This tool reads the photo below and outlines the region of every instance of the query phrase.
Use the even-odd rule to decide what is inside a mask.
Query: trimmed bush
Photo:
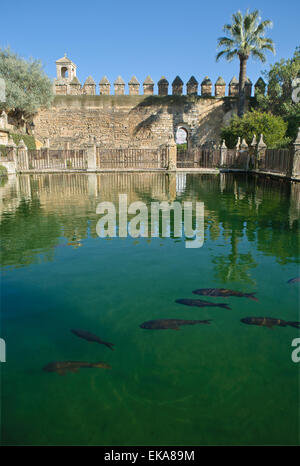
[[[4,157],[8,156],[7,155],[7,146],[5,145],[0,145],[0,155]]]
[[[270,148],[286,147],[292,142],[290,138],[286,137],[286,135],[288,124],[279,116],[275,116],[270,113],[266,113],[253,110],[244,114],[243,118],[240,118],[235,115],[231,120],[229,126],[221,128],[221,138],[224,139],[228,148],[233,148],[237,143],[239,137],[244,138],[249,146],[255,134],[257,138],[263,133],[265,143]]]
[[[24,142],[28,149],[36,149],[35,140],[33,136],[25,134],[10,133],[10,135],[17,147],[21,139],[23,139]]]

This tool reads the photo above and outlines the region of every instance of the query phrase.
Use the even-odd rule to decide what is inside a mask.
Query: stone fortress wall
[[[56,62],[57,79],[53,82],[55,98],[51,108],[41,110],[35,118],[35,137],[42,141],[49,139],[51,147],[57,148],[62,147],[78,148],[88,143],[90,135],[94,137],[97,144],[107,147],[156,147],[176,138],[177,128],[183,128],[187,133],[188,145],[197,145],[218,143],[220,130],[237,110],[238,80],[234,77],[230,82],[228,88],[228,96],[226,96],[226,83],[220,76],[214,85],[214,97],[212,81],[206,76],[201,83],[201,95],[198,94],[199,83],[193,75],[186,84],[186,95],[183,95],[184,82],[177,76],[172,83],[172,94],[169,96],[169,83],[164,76],[158,81],[158,95],[154,95],[154,83],[149,75],[143,82],[143,94],[140,94],[140,83],[134,75],[128,83],[129,94],[125,94],[125,83],[120,76],[114,81],[114,95],[111,94],[111,84],[105,76],[99,81],[99,95],[96,94],[96,84],[90,75],[82,86],[76,75],[76,65],[65,56]],[[252,94],[252,84],[248,77],[246,87],[247,103]],[[255,90],[265,85],[260,77],[255,86]]]

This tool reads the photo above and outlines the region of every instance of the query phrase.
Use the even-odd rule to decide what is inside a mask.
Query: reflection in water
[[[300,195],[299,183],[290,183],[271,179],[240,176],[231,174],[211,175],[144,173],[109,173],[105,174],[47,174],[11,176],[0,189],[2,265],[27,265],[38,260],[52,260],[54,248],[60,246],[70,246],[76,249],[84,245],[84,239],[89,237],[97,238],[96,223],[99,218],[96,214],[96,207],[99,202],[110,201],[118,205],[118,194],[127,193],[129,203],[140,200],[148,204],[153,201],[194,201],[205,202],[205,235],[217,243],[221,238],[230,245],[230,252],[226,254],[216,254],[212,259],[216,275],[224,282],[237,280],[252,283],[251,271],[257,264],[251,252],[239,247],[246,240],[257,243],[257,249],[265,254],[274,256],[282,265],[291,260],[297,247],[298,235],[292,235],[286,240],[286,231],[297,231],[299,217]],[[146,244],[152,243],[150,237]]]

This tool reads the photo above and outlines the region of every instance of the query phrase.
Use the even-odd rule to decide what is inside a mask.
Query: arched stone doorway
[[[187,149],[188,147],[188,145],[189,133],[187,128],[183,126],[179,125],[177,128],[175,136],[175,141],[179,149]]]

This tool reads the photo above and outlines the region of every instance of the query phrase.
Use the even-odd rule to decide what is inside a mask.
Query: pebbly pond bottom
[[[6,341],[6,362],[1,364],[1,444],[7,445],[198,445],[299,444],[299,364],[292,361],[292,340],[299,337],[299,329],[291,327],[247,325],[240,320],[246,317],[272,317],[290,321],[299,321],[299,283],[287,283],[289,279],[299,276],[299,184],[282,181],[229,174],[215,175],[144,173],[108,173],[100,175],[69,174],[22,175],[3,180],[1,186],[1,337]],[[204,202],[204,241],[201,248],[188,248],[186,238],[174,236],[171,215],[170,237],[164,237],[160,227],[157,237],[100,238],[95,228],[101,215],[96,213],[97,204],[106,201],[114,203],[118,212],[118,194],[128,194],[128,204],[141,200],[148,207],[152,201]],[[102,361],[110,365],[112,369],[84,368],[61,375],[43,370],[46,365],[56,361]],[[212,320],[209,325],[184,325],[178,330],[150,330],[139,327],[143,322],[155,319]],[[191,292],[199,288],[223,288],[256,293],[259,302],[243,297],[217,297],[197,296]],[[87,341],[71,333],[71,329],[86,330],[115,345],[114,351],[103,345]],[[212,303],[226,303],[231,309],[219,307],[191,307],[174,302],[179,298],[203,299]]]

